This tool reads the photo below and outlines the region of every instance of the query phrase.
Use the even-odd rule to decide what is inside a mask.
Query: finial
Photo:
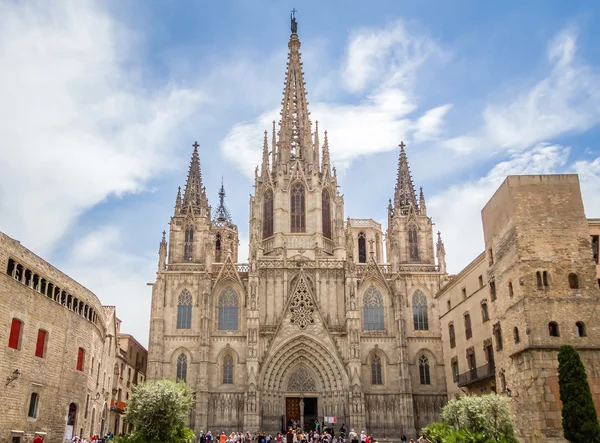
[[[292,34],[297,34],[297,23],[296,19],[295,14],[297,11],[294,7],[291,12],[290,18],[291,22],[291,30]]]
[[[192,146],[194,147],[194,152],[197,152],[198,151],[198,147],[200,146],[196,140],[195,142]]]
[[[404,142],[402,140],[399,145],[400,149],[401,147],[401,152],[404,152],[404,147],[406,146]]]
[[[163,243],[166,242],[166,232],[164,229],[162,232],[162,241]]]
[[[438,241],[441,241],[441,233],[439,230],[437,233]]]

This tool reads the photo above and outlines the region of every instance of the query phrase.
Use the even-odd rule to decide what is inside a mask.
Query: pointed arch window
[[[366,250],[366,236],[364,232],[359,232],[358,237],[358,247],[359,263],[366,263],[366,259],[367,255]]]
[[[177,372],[176,377],[177,381],[183,381],[185,384],[187,377],[187,369],[188,361],[187,356],[183,353],[181,353],[178,358],[177,361]]]
[[[191,329],[192,307],[192,296],[190,292],[185,288],[181,293],[178,300],[177,323],[177,329]]]
[[[222,237],[220,233],[216,233],[215,246],[215,262],[217,263],[221,263],[222,261]]]
[[[223,373],[222,377],[223,381],[223,384],[233,384],[233,359],[231,355],[226,355],[223,360]]]
[[[304,187],[300,182],[293,185],[291,192],[291,203],[290,207],[291,221],[291,232],[294,233],[306,232],[305,221],[305,191]]]
[[[419,359],[419,368],[420,380],[420,384],[425,385],[429,385],[431,384],[430,373],[429,361],[427,357],[423,354]]]
[[[272,236],[274,231],[273,220],[273,192],[270,188],[264,193],[263,200],[263,238],[267,238]]]
[[[382,368],[381,359],[378,355],[374,355],[371,361],[371,383],[374,385],[383,385],[382,378]]]
[[[412,300],[413,308],[413,314],[414,330],[428,330],[428,311],[427,300],[425,295],[422,291],[418,290],[414,293]]]
[[[374,285],[370,285],[363,297],[363,318],[364,330],[384,330],[384,313],[383,298],[381,293]]]
[[[188,226],[185,228],[184,249],[184,259],[189,260],[193,259],[192,258],[193,250],[193,245],[194,231],[193,226]]]
[[[409,256],[411,262],[418,262],[419,260],[418,234],[416,226],[411,226],[408,230],[408,238]]]
[[[221,292],[218,302],[218,330],[238,330],[238,321],[239,299],[237,292],[233,288],[229,287]]]
[[[323,190],[322,197],[322,229],[324,237],[330,239],[332,238],[331,208],[331,201],[329,193],[327,190]]]

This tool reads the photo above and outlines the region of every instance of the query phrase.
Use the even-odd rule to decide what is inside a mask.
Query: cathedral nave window
[[[382,366],[380,356],[374,355],[371,361],[371,383],[374,385],[383,385],[382,378]]]
[[[366,236],[364,232],[360,232],[358,235],[358,247],[359,263],[366,263],[366,259],[367,255],[366,250]]]
[[[186,382],[187,374],[187,361],[188,363],[187,356],[183,353],[181,353],[178,358],[177,361],[177,370],[176,379],[181,381]]]
[[[233,384],[233,359],[231,355],[226,355],[223,359],[223,384]]]
[[[428,323],[427,300],[425,295],[422,291],[418,290],[414,294],[412,299],[413,305],[413,314],[414,330],[428,330]]]
[[[191,329],[192,305],[192,296],[190,292],[185,288],[181,293],[178,300],[177,323],[177,329]]]
[[[269,189],[264,193],[263,202],[263,239],[273,236],[273,192]]]
[[[229,287],[220,293],[218,304],[218,330],[238,330],[238,321],[239,299],[237,292],[233,288]]]
[[[420,355],[422,356],[419,359],[419,368],[420,380],[420,384],[425,385],[430,385],[431,383],[430,374],[430,370],[428,358],[424,355]]]
[[[332,237],[331,214],[331,205],[329,193],[327,190],[323,190],[322,197],[322,228],[324,237],[331,239]]]
[[[222,241],[221,234],[217,232],[216,236],[215,245],[215,262],[220,263],[222,262],[221,258],[222,246]]]
[[[291,188],[291,206],[290,210],[291,218],[291,232],[294,233],[306,232],[305,221],[305,194],[304,185],[297,183]]]
[[[188,260],[192,260],[192,255],[194,231],[192,226],[188,226],[185,230],[184,255],[184,259]]]
[[[363,317],[364,329],[365,331],[372,330],[384,330],[384,314],[383,297],[379,290],[373,285],[371,285],[364,294],[363,299]]]
[[[419,260],[418,238],[417,233],[417,227],[410,227],[408,231],[408,236],[409,256],[411,262],[418,262]]]

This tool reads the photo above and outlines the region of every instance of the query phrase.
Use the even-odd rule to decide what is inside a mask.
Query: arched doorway
[[[71,439],[75,434],[75,428],[77,417],[77,405],[74,403],[70,403],[68,411],[67,419],[66,432],[65,438]]]

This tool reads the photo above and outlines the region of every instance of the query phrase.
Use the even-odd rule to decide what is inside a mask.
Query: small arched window
[[[218,304],[218,330],[238,330],[238,320],[239,298],[237,293],[232,287],[228,287],[222,291],[219,297]]]
[[[549,287],[550,285],[550,277],[548,272],[547,271],[543,271],[542,275],[543,285],[545,287]]]
[[[587,335],[586,332],[585,324],[583,322],[579,321],[580,322],[576,322],[577,333],[578,337],[584,337]]]
[[[188,226],[185,228],[184,249],[184,259],[191,260],[193,255],[193,243],[194,231],[193,226]]]
[[[541,272],[539,271],[537,271],[536,274],[536,284],[538,289],[542,289],[543,287]]]
[[[500,374],[500,386],[502,394],[507,392],[506,379],[504,371],[501,371]]]
[[[520,342],[519,331],[517,327],[514,327],[513,333],[514,337],[514,343],[517,344]]]
[[[226,355],[223,359],[223,384],[233,384],[233,359],[231,355]]]
[[[358,237],[358,247],[359,263],[366,263],[367,254],[366,249],[366,236],[364,232],[359,232]]]
[[[412,298],[413,310],[413,314],[414,330],[428,330],[428,313],[427,300],[425,295],[422,291],[418,290],[414,293]]]
[[[187,356],[183,353],[181,353],[178,358],[177,361],[177,370],[176,379],[179,381],[183,381],[185,384],[187,377],[187,367],[188,361]]]
[[[77,416],[77,405],[74,403],[70,403],[69,407],[67,423],[67,426],[71,426],[75,428]]]
[[[579,289],[579,283],[577,274],[573,273],[570,273],[568,276],[569,285],[571,289]]]
[[[192,296],[190,292],[185,288],[181,293],[178,300],[177,323],[177,329],[191,329],[192,307]]]
[[[383,298],[381,293],[374,285],[370,285],[363,297],[363,320],[364,330],[384,330],[384,313]]]
[[[430,374],[430,370],[428,358],[424,355],[422,355],[419,359],[419,368],[420,380],[420,384],[425,385],[430,385],[431,383]]]
[[[305,232],[305,191],[304,187],[300,182],[293,185],[291,192],[291,197],[290,202],[291,206],[290,210],[291,220],[291,232],[296,233]]]
[[[327,190],[323,190],[322,195],[322,226],[323,236],[326,238],[331,239],[332,237],[331,208],[331,204],[329,192]]]
[[[222,261],[222,238],[220,233],[216,233],[215,244],[215,262],[217,263],[221,263]]]
[[[509,281],[508,284],[508,289],[509,297],[513,297],[514,295],[514,293],[512,281]]]
[[[375,355],[372,359],[371,362],[371,372],[372,378],[371,383],[374,385],[382,385],[382,366],[380,357]]]
[[[499,322],[497,322],[493,327],[493,333],[496,343],[496,350],[499,351],[503,349],[503,340],[501,326]]]
[[[273,192],[270,188],[264,193],[263,200],[263,238],[267,238],[273,236]]]
[[[409,256],[411,262],[419,262],[419,254],[418,237],[417,230],[416,226],[411,226],[408,230],[408,238]]]
[[[455,333],[454,325],[453,324],[449,324],[449,333],[450,347],[453,348],[456,346]]]
[[[557,323],[555,322],[550,322],[548,325],[549,335],[552,337],[559,337],[559,328]]]

